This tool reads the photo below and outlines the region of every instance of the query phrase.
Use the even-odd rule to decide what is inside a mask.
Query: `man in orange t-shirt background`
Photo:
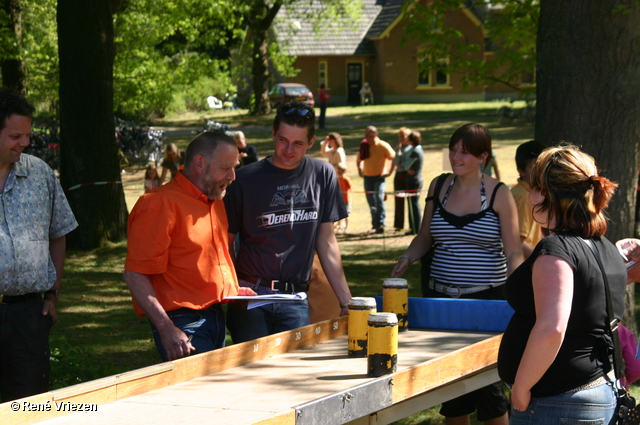
[[[137,202],[130,214],[128,225],[128,250],[125,266],[124,279],[131,291],[137,315],[149,317],[158,352],[164,361],[171,360],[223,347],[225,342],[225,323],[221,303],[227,296],[256,294],[248,288],[239,288],[233,263],[228,250],[228,222],[223,199],[227,187],[235,178],[235,168],[238,162],[238,152],[235,142],[223,133],[205,132],[193,139],[187,148],[185,166],[169,183],[143,195]]]

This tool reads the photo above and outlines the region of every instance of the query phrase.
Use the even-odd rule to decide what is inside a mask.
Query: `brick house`
[[[315,35],[310,24],[296,18],[295,9],[281,9],[275,29],[276,35],[280,36],[281,50],[297,58],[294,66],[302,71],[294,78],[277,78],[279,82],[295,82],[305,84],[316,94],[320,84],[325,83],[333,105],[360,104],[359,91],[365,81],[370,83],[375,96],[375,103],[433,103],[490,100],[496,98],[517,97],[516,93],[504,86],[489,88],[474,86],[464,88],[461,81],[462,71],[450,74],[438,71],[424,72],[419,71],[420,44],[406,37],[404,29],[402,6],[405,0],[363,0],[364,9],[361,19],[355,23],[345,23],[339,30],[335,23],[326,23],[327,31]],[[457,12],[448,14],[444,25],[456,27],[468,42],[484,46],[486,39],[479,17],[470,9],[464,6]],[[492,52],[480,51],[472,59],[490,60]],[[453,59],[442,57],[443,62]]]

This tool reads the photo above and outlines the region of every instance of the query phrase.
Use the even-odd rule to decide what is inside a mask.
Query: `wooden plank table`
[[[344,317],[190,357],[19,400],[19,411],[12,411],[10,403],[0,404],[0,423],[23,424],[128,424],[136,422],[160,424],[288,424],[292,425],[358,423],[388,423],[409,411],[418,411],[451,397],[496,381],[495,366],[500,336],[489,332],[415,330],[399,333],[398,372],[379,378],[367,377],[367,358],[351,358],[347,357],[346,317]],[[57,412],[58,407],[72,408],[73,403],[85,403],[95,412]],[[25,408],[45,408],[49,405],[50,411],[25,411]]]

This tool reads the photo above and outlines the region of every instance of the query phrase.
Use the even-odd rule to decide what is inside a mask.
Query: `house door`
[[[348,94],[347,103],[350,105],[357,105],[361,104],[359,92],[362,86],[362,63],[347,63],[348,71]]]

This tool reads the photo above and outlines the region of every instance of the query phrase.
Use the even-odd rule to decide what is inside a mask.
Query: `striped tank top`
[[[493,204],[498,188],[504,183],[499,183],[494,190],[488,208],[483,176],[481,183],[481,197],[482,203],[480,212],[461,216],[456,216],[445,209],[446,202],[455,181],[455,175],[441,203],[437,193],[434,197],[434,211],[430,228],[435,247],[431,268],[431,276],[439,283],[451,285],[488,285],[497,286],[505,283],[506,279],[507,263],[502,244],[499,217],[493,209]]]

